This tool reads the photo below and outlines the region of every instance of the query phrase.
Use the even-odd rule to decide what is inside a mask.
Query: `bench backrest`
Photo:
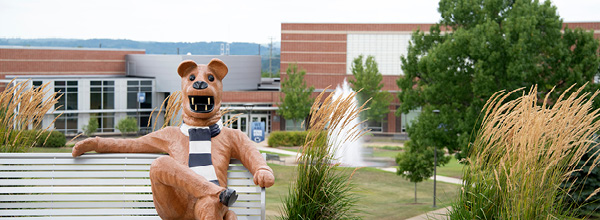
[[[0,153],[0,218],[9,219],[160,219],[157,215],[152,199],[149,176],[149,167],[153,160],[162,155],[156,154],[86,154],[74,159],[69,153]],[[238,200],[231,209],[238,215],[238,219],[265,219],[265,190],[253,184],[253,175],[235,159],[230,162],[228,174],[228,187],[236,190],[239,195]]]

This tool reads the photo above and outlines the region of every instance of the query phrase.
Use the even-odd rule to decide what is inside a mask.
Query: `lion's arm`
[[[169,153],[170,140],[175,136],[171,133],[180,131],[176,128],[166,128],[135,139],[126,139],[104,138],[97,137],[93,138],[89,138],[83,141],[78,142],[73,149],[73,156],[78,156],[86,152],[93,151],[100,153]]]

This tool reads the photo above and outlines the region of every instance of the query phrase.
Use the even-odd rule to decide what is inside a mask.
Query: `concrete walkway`
[[[259,146],[257,146],[257,149],[261,151],[263,151],[280,154],[290,156],[297,156],[298,153],[285,150],[278,149],[274,148]]]
[[[409,220],[445,220],[449,219],[446,215],[446,214],[450,209],[451,211],[451,206],[447,207],[429,212],[421,215],[406,219]]]
[[[436,181],[444,182],[454,184],[462,185],[462,181],[461,179],[449,177],[437,175],[436,177]],[[386,168],[377,168],[386,171],[395,173],[397,172],[397,168],[393,167],[390,167]],[[430,177],[431,180],[433,180],[433,177]]]

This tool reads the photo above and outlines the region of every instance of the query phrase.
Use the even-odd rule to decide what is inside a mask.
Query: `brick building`
[[[427,32],[432,24],[354,24],[332,23],[281,23],[281,78],[285,79],[285,71],[289,64],[296,63],[300,69],[304,69],[307,73],[305,79],[308,85],[315,86],[316,92],[320,92],[328,86],[335,86],[342,83],[345,78],[352,78],[351,69],[351,61],[359,55],[373,55],[383,76],[383,90],[389,91],[395,98],[390,107],[390,111],[385,122],[378,124],[369,124],[372,130],[384,134],[395,134],[404,132],[409,122],[418,115],[419,110],[396,117],[395,112],[399,105],[397,97],[398,88],[395,81],[403,75],[401,67],[400,56],[407,54],[408,46],[412,32],[419,29]],[[595,30],[595,38],[600,40],[600,22],[585,22],[583,23],[564,23],[571,28],[580,27],[587,30]]]

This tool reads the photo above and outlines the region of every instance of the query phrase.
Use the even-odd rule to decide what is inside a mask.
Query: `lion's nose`
[[[197,81],[193,83],[193,88],[199,90],[205,89],[209,86],[208,85],[206,82],[202,81]]]

